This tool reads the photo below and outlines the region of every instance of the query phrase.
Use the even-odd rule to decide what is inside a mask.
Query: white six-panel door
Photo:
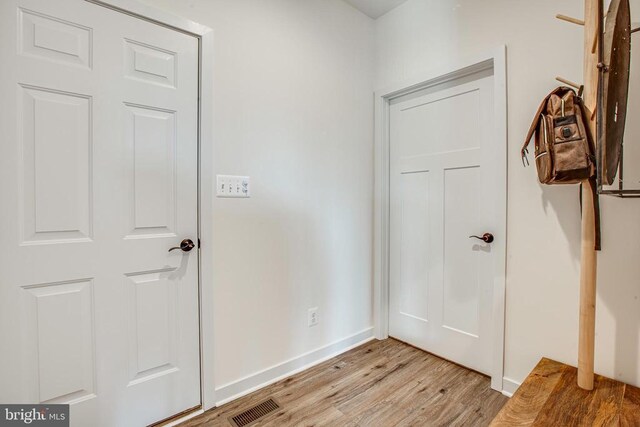
[[[198,41],[193,37],[80,0],[3,0],[0,4],[0,126],[2,130],[0,152],[0,330],[3,349],[0,359],[0,401],[4,403],[70,403],[72,426],[99,425],[138,426],[155,422],[200,404],[197,250],[167,252],[185,237],[197,242],[197,139]]]
[[[503,159],[492,157],[501,152],[495,144],[504,143],[495,137],[493,76],[488,71],[427,89],[393,101],[390,110],[390,277],[389,332],[391,336],[486,374],[492,374],[492,296],[496,258],[505,254],[495,252],[492,245],[468,236],[494,232],[499,228],[498,201],[504,195],[505,185],[499,181]],[[505,238],[496,234],[495,239]]]

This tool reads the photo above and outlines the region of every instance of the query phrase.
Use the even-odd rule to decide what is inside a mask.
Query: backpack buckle
[[[526,149],[525,147],[521,152],[521,156],[522,162],[524,167],[528,167],[530,164],[527,157],[528,151],[527,147]]]

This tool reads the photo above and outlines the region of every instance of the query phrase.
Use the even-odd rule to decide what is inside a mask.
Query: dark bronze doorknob
[[[188,252],[192,250],[195,246],[194,242],[190,239],[184,239],[180,244],[180,246],[169,248],[168,252],[179,249],[185,252]]]
[[[491,243],[494,241],[494,237],[493,234],[489,233],[485,233],[481,236],[479,236],[473,235],[468,237],[471,238],[475,238],[483,241],[487,243]]]

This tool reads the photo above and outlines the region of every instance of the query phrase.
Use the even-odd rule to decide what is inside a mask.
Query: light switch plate
[[[217,197],[228,198],[250,198],[250,176],[216,175],[216,181]]]

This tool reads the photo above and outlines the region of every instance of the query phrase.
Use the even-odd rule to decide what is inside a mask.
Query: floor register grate
[[[229,417],[229,421],[233,427],[246,427],[253,424],[270,413],[280,408],[277,402],[271,398],[241,413],[231,417]]]

